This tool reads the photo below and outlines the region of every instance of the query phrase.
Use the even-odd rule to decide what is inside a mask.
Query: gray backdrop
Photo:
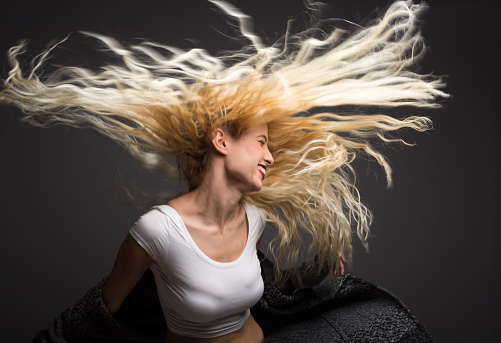
[[[499,342],[501,317],[499,269],[499,225],[496,220],[499,209],[498,133],[500,121],[499,57],[495,53],[500,46],[499,5],[494,1],[431,0],[424,27],[424,33],[431,50],[423,64],[422,71],[448,75],[448,90],[455,97],[445,103],[445,109],[423,112],[433,117],[436,129],[424,134],[405,133],[403,137],[416,141],[418,147],[385,149],[394,167],[394,188],[387,190],[382,172],[375,163],[358,163],[361,194],[375,214],[370,254],[357,246],[355,264],[351,272],[391,291],[407,304],[438,342]],[[91,131],[66,128],[37,129],[19,122],[20,113],[12,108],[0,107],[1,169],[1,243],[0,342],[26,342],[53,317],[72,303],[109,272],[121,240],[141,212],[115,203],[118,195],[112,188],[121,180],[151,189],[176,187],[141,169],[116,145]],[[126,42],[134,42],[141,38],[188,48],[195,45],[215,51],[239,46],[220,33],[233,34],[222,18],[204,0],[172,1],[33,1],[10,1],[1,7],[0,76],[6,77],[4,52],[23,38],[31,39],[29,52],[33,57],[47,42],[72,34],[68,43],[53,59],[53,63],[75,63],[92,66],[103,57],[91,52],[92,43],[75,32],[85,30],[108,34]],[[274,38],[283,32],[286,20],[305,9],[299,0],[242,0],[233,2],[253,16],[258,33]],[[357,21],[370,15],[376,7],[386,7],[387,0],[329,0],[331,16]]]

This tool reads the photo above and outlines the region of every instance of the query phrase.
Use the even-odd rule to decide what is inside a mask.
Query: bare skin
[[[242,254],[247,242],[248,228],[245,210],[241,203],[242,196],[246,193],[260,190],[265,176],[266,168],[274,162],[267,146],[268,134],[266,124],[246,132],[240,139],[234,139],[220,129],[214,135],[203,180],[196,189],[167,203],[178,212],[197,246],[210,258],[219,262],[230,262],[235,260]],[[122,302],[153,261],[146,251],[128,234],[123,242],[111,273],[102,291],[103,300],[111,314],[118,311]],[[244,325],[238,330],[216,338],[197,338],[182,336],[169,331],[164,342],[185,343],[220,343],[227,342],[258,343],[262,341],[263,331],[250,315]]]
[[[168,332],[164,341],[164,343],[258,343],[262,342],[263,337],[263,333],[261,329],[258,324],[251,315],[250,315],[243,327],[238,330],[226,335],[214,338],[194,338],[178,335],[172,332]]]

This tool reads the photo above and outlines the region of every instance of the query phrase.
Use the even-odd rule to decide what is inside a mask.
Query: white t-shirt
[[[217,337],[237,330],[243,326],[250,313],[250,308],[258,302],[262,295],[264,288],[259,261],[257,256],[256,245],[264,230],[265,222],[254,205],[244,204],[249,227],[247,243],[241,256],[232,262],[224,263],[212,260],[201,251],[193,240],[179,215],[172,207],[165,205],[157,206],[141,217],[130,231],[132,236],[155,261],[151,268],[154,275],[159,298],[169,330],[180,335],[201,338]]]

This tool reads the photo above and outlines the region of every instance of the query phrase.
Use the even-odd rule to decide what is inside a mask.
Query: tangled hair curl
[[[296,34],[289,33],[271,46],[265,46],[251,30],[251,19],[225,1],[211,1],[239,22],[241,34],[253,43],[240,50],[216,57],[201,49],[184,50],[151,42],[125,47],[110,37],[92,33],[84,33],[100,41],[122,63],[110,64],[97,71],[76,67],[61,67],[42,80],[39,76],[44,63],[54,46],[35,58],[29,73],[23,73],[18,57],[25,51],[25,41],[10,49],[8,55],[12,68],[0,94],[0,102],[14,104],[26,113],[24,120],[31,124],[45,127],[57,124],[93,128],[121,144],[146,167],[157,170],[170,177],[181,175],[192,189],[197,187],[204,172],[205,158],[214,129],[223,127],[236,138],[251,127],[267,123],[269,130],[269,146],[276,163],[270,168],[261,191],[245,195],[244,200],[261,208],[279,231],[271,251],[277,261],[277,276],[289,277],[296,269],[301,258],[299,252],[306,232],[311,238],[308,254],[310,263],[317,254],[321,266],[334,270],[342,254],[350,261],[352,254],[352,228],[366,245],[372,214],[361,201],[356,186],[352,161],[361,154],[374,158],[384,169],[391,185],[391,169],[384,156],[370,144],[371,140],[394,142],[389,133],[406,127],[421,131],[428,130],[432,122],[426,117],[410,117],[398,119],[382,114],[368,115],[362,114],[308,113],[315,108],[346,106],[375,106],[385,108],[401,106],[438,107],[437,99],[448,97],[441,89],[445,82],[432,75],[421,75],[412,70],[426,50],[419,28],[419,15],[425,5],[399,0],[390,6],[383,17],[365,28],[359,27],[355,30],[321,29],[329,22],[325,21]],[[177,158],[177,165],[168,162],[167,155]],[[280,274],[279,266],[289,271]]]

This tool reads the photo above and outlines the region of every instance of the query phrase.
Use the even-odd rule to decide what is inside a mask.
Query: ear
[[[228,153],[228,146],[227,148],[228,142],[228,135],[221,129],[219,127],[213,135],[212,143],[214,147],[217,151],[223,155],[227,155]]]

